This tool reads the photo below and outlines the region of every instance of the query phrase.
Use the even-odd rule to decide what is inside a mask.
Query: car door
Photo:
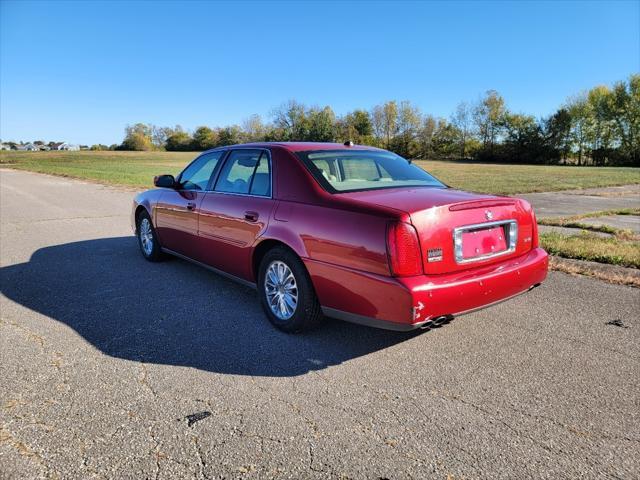
[[[200,207],[199,233],[202,247],[202,261],[208,264],[233,275],[248,280],[252,278],[250,254],[255,241],[266,229],[274,204],[272,196],[272,176],[271,159],[268,150],[260,149],[237,149],[230,152],[218,175],[213,191],[206,193]]]
[[[198,210],[210,183],[213,174],[226,151],[216,151],[214,152],[206,153],[197,158],[178,176],[175,189],[168,189],[162,193],[155,209],[155,224],[162,246],[173,251],[193,258],[197,257],[198,235]]]

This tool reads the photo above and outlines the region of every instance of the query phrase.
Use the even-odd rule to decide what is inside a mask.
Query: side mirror
[[[161,188],[176,188],[176,182],[174,176],[166,174],[164,175],[154,176],[154,186]]]

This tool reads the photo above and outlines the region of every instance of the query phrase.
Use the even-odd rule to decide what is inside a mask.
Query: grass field
[[[640,169],[616,167],[578,167],[558,166],[502,165],[421,160],[416,163],[449,185],[461,189],[489,193],[508,194],[610,186],[640,183]],[[143,188],[150,187],[154,175],[162,173],[177,173],[198,153],[184,152],[114,152],[110,151],[54,152],[30,152],[0,151],[0,166],[91,180],[103,183]]]
[[[540,244],[549,254],[563,257],[635,268],[640,268],[640,243],[636,240],[629,240],[616,237],[608,238],[601,238],[588,231],[584,230],[574,235],[564,235],[553,232],[540,234]]]
[[[575,229],[575,234],[569,235],[554,232],[540,233],[540,242],[543,248],[553,255],[566,258],[590,261],[640,269],[640,237],[632,231],[616,228],[604,225],[593,225],[580,221],[589,218],[595,218],[608,215],[640,215],[640,208],[625,209],[595,212],[573,216],[539,220],[539,224],[572,228]],[[604,238],[597,236],[593,232],[600,232],[610,234],[611,238]]]

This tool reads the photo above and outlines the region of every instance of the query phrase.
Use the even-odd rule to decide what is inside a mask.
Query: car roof
[[[342,143],[316,142],[257,142],[253,143],[250,143],[231,145],[223,147],[224,149],[242,147],[254,147],[265,148],[277,146],[284,148],[292,152],[310,151],[317,150],[381,150],[375,147],[363,145],[358,145],[348,146]]]

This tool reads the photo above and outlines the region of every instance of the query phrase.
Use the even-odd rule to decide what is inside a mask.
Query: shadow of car
[[[32,310],[69,326],[99,350],[110,356],[134,361],[190,367],[218,373],[261,376],[293,376],[335,365],[390,346],[413,337],[420,333],[400,333],[368,328],[327,319],[325,326],[303,336],[291,335],[276,330],[267,321],[252,290],[177,258],[157,264],[148,263],[139,255],[135,237],[119,237],[82,241],[37,249],[28,262],[0,268],[0,288],[6,297]]]

